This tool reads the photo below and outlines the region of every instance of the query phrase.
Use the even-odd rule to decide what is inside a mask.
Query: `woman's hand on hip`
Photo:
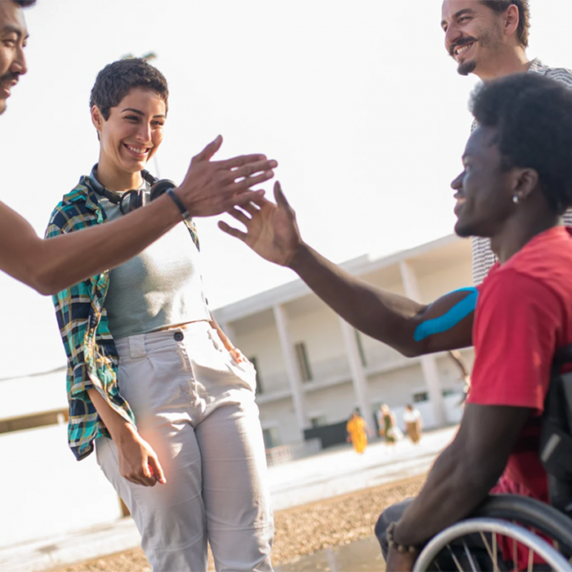
[[[165,484],[166,480],[161,466],[157,456],[152,448],[138,433],[136,429],[132,427],[122,434],[121,439],[116,444],[118,449],[119,459],[119,470],[122,477],[135,484],[146,486],[154,486],[156,483]]]
[[[235,347],[233,347],[229,349],[228,350],[230,354],[233,358],[236,363],[239,364],[248,360],[246,358],[239,349]]]

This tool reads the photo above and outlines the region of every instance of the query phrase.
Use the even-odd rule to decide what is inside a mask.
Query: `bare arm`
[[[0,202],[0,269],[44,295],[54,294],[90,276],[118,265],[134,256],[178,223],[181,219],[177,208],[168,197],[162,197],[147,207],[116,221],[71,234],[43,240],[38,237],[29,222],[5,205]]]
[[[263,258],[280,265],[292,268],[309,287],[337,313],[354,327],[370,336],[391,346],[407,356],[412,356],[469,346],[472,342],[473,310],[440,333],[424,336],[419,336],[419,326],[447,314],[453,307],[467,298],[467,292],[454,292],[446,295],[429,305],[423,305],[407,298],[375,287],[352,276],[322,256],[302,241],[296,222],[294,212],[287,202],[277,182],[275,188],[276,204],[264,199],[258,199],[255,204],[243,205],[242,209],[234,208],[229,212],[246,227],[246,233],[235,229],[222,222],[218,224],[222,230],[242,240]]]
[[[134,483],[145,486],[153,486],[158,482],[165,485],[166,480],[157,456],[151,447],[138,433],[135,427],[112,408],[102,396],[97,389],[93,388],[87,391],[101,419],[108,430],[118,450],[119,462],[119,469],[121,476]]]
[[[320,298],[349,323],[359,330],[373,338],[383,342],[409,357],[440,351],[469,346],[472,342],[472,314],[445,332],[426,337],[417,341],[416,334],[420,325],[428,321],[442,316],[459,302],[466,298],[467,294],[463,292],[455,292],[447,294],[429,305],[424,305],[400,295],[380,289],[347,273],[306,245],[301,244],[289,265]]]
[[[172,200],[165,195],[149,205],[114,222],[81,231],[69,236],[62,236],[41,240],[25,220],[6,205],[0,203],[0,269],[45,295],[54,294],[90,276],[118,265],[130,259],[181,221],[181,214]],[[192,216],[212,216],[223,212],[234,206],[261,197],[262,191],[248,191],[251,187],[271,178],[276,162],[267,160],[264,155],[249,155],[216,162],[210,160],[222,144],[222,138],[218,138],[194,158],[185,179],[176,192]]]

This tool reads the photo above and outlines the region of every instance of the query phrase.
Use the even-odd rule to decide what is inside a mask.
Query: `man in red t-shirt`
[[[510,492],[533,497],[548,503],[547,478],[538,456],[540,427],[539,417],[543,412],[552,362],[556,349],[572,344],[572,241],[568,228],[554,227],[536,236],[502,266],[495,265],[480,288],[473,332],[473,342],[478,352],[472,377],[472,386],[467,402],[483,406],[508,406],[530,410],[531,414],[520,435],[495,492]]]
[[[224,231],[242,240],[266,260],[292,268],[318,295],[352,326],[410,356],[474,345],[476,355],[471,388],[461,425],[455,439],[436,461],[418,498],[388,508],[381,516],[375,529],[387,560],[387,570],[411,570],[421,546],[437,533],[470,514],[492,490],[525,494],[547,502],[547,479],[539,458],[539,417],[543,410],[555,350],[572,342],[572,238],[561,225],[561,216],[572,203],[572,92],[550,79],[533,74],[517,74],[484,84],[473,98],[473,113],[479,126],[470,136],[463,158],[464,170],[452,183],[456,199],[457,235],[488,237],[499,261],[479,289],[455,291],[426,306],[364,283],[336,267],[302,241],[294,215],[277,182],[275,189],[276,205],[264,199],[242,210],[234,209],[230,213],[246,227],[246,233],[219,222]],[[388,545],[388,530],[402,551]]]

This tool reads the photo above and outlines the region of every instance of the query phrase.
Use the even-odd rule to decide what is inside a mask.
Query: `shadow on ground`
[[[275,572],[382,572],[386,569],[379,545],[374,536],[343,546],[323,550],[308,556],[299,558],[289,563],[278,566]]]

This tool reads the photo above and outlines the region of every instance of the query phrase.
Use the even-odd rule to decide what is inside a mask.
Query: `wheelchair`
[[[556,572],[572,572],[572,373],[560,374],[561,366],[572,363],[572,345],[557,351],[543,416],[539,455],[548,474],[550,505],[533,499],[516,495],[491,495],[475,512],[470,519],[459,522],[438,534],[424,547],[414,567],[414,572],[438,571],[443,572],[519,571],[524,570],[531,572],[550,570]]]

